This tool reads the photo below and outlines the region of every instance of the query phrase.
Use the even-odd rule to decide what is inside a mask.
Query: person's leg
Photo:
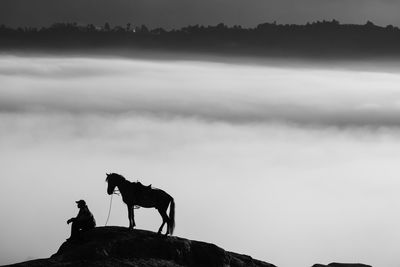
[[[89,221],[84,223],[81,226],[81,230],[83,231],[87,231],[95,228],[95,224],[92,222]]]
[[[79,223],[77,222],[72,222],[71,227],[71,234],[70,238],[74,238],[78,236],[79,232]]]

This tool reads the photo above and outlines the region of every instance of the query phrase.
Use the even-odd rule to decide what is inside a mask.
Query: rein
[[[112,205],[113,196],[114,194],[118,195],[120,195],[120,193],[118,189],[115,189],[113,193],[113,194],[111,194],[109,209],[108,214],[105,225],[106,227],[107,225],[110,217]]]
[[[111,195],[109,209],[108,214],[105,225],[106,227],[109,220],[111,212],[112,202],[114,193]]]
[[[108,214],[105,224],[105,226],[107,226],[110,216],[111,212],[113,197],[114,194],[119,196],[120,195],[121,195],[119,190],[117,189],[115,189],[113,193],[112,195],[111,193],[109,208]],[[134,204],[134,209],[139,209],[140,207],[141,206],[135,205]]]

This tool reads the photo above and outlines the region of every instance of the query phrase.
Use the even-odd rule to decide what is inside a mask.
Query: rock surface
[[[15,267],[38,266],[52,267],[89,266],[132,266],[154,267],[163,266],[167,267],[190,266],[209,266],[240,267],[244,266],[255,267],[275,267],[274,265],[254,259],[248,256],[226,251],[219,247],[213,244],[185,239],[177,237],[165,237],[152,232],[141,230],[137,230],[131,231],[126,228],[120,227],[99,227],[83,234],[79,240],[66,241],[61,246],[57,252],[48,259],[35,260],[11,265]]]
[[[320,264],[316,264],[311,267],[371,267],[373,266],[357,263],[331,263],[327,265]]]

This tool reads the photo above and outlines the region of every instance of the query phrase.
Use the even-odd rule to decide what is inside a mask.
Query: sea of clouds
[[[310,266],[314,263],[337,261],[369,263],[374,266],[397,267],[396,251],[400,238],[399,193],[400,123],[400,73],[398,69],[350,68],[346,65],[280,64],[218,61],[96,57],[65,57],[0,55],[0,159],[2,163],[1,180],[4,189],[0,197],[0,209],[3,215],[0,233],[0,265],[53,254],[70,232],[65,220],[78,213],[73,201],[84,198],[95,215],[99,226],[104,224],[108,210],[109,198],[106,194],[105,172],[117,172],[132,180],[138,180],[166,190],[177,200],[177,235],[205,241],[285,267]],[[157,230],[161,220],[155,211],[139,209],[136,217],[138,228]],[[126,211],[120,199],[115,199],[110,224],[128,226]]]

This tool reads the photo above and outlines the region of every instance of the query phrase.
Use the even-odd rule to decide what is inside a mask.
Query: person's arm
[[[82,209],[80,209],[77,216],[75,217],[73,217],[68,220],[67,219],[67,224],[68,224],[75,221],[80,220],[79,218],[81,217],[83,212]]]

